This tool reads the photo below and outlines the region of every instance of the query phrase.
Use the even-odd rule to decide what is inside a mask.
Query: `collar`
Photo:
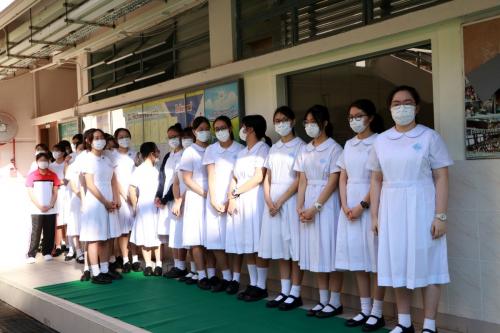
[[[274,145],[278,148],[280,148],[283,146],[290,148],[297,146],[301,141],[302,140],[298,137],[295,137],[295,138],[285,143],[281,139],[277,141]]]
[[[216,147],[216,151],[221,154],[227,151],[232,152],[234,152],[238,150],[238,144],[237,142],[233,140],[232,144],[227,148],[223,148],[220,143],[220,142],[215,143]]]
[[[318,151],[324,151],[333,145],[334,143],[333,139],[329,138],[319,145],[315,147],[313,144],[313,141],[311,141],[308,145],[307,143],[306,150],[310,152],[315,150]]]
[[[395,140],[399,139],[404,136],[411,138],[415,138],[418,137],[424,133],[427,129],[428,128],[422,125],[418,124],[417,125],[417,126],[411,130],[407,132],[399,132],[393,127],[387,131],[387,135],[389,139]]]
[[[261,141],[259,141],[249,150],[247,146],[246,148],[246,152],[247,154],[252,153],[259,149],[263,143],[264,145],[265,143]]]
[[[350,141],[353,146],[357,146],[359,143],[363,142],[363,144],[367,146],[372,145],[375,140],[375,139],[377,136],[377,134],[375,133],[370,136],[364,139],[360,139],[356,136],[351,139]]]
[[[195,143],[194,143],[190,146],[192,147],[197,151],[201,153],[202,153],[207,149]]]

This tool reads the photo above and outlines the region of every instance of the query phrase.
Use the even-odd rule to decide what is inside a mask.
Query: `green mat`
[[[89,282],[82,282],[78,281],[41,287],[36,289],[49,294],[97,311],[125,322],[152,332],[186,333],[191,332],[224,332],[237,333],[250,332],[254,333],[275,332],[291,333],[296,332],[325,332],[334,333],[361,332],[360,328],[345,328],[344,319],[338,318],[321,319],[305,317],[305,310],[299,309],[288,312],[283,312],[276,309],[266,309],[264,301],[249,303],[237,300],[235,296],[231,296],[224,293],[213,293],[201,290],[195,286],[189,286],[174,280],[170,280],[160,277],[145,277],[140,273],[124,274],[124,279],[108,285],[96,285]]]

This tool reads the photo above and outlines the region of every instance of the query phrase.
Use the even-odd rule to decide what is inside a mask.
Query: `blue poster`
[[[186,126],[191,126],[192,122],[196,117],[205,115],[204,110],[204,90],[200,90],[191,93],[187,93],[185,102],[186,116]]]
[[[239,96],[238,81],[214,87],[205,90],[205,116],[212,121],[220,115],[225,115],[232,119],[238,118],[240,109]]]

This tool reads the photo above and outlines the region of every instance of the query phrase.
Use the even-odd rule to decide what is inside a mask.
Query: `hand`
[[[272,204],[274,204],[274,211],[272,212],[271,213],[272,216],[274,216],[280,213],[281,208],[283,204],[281,200],[278,200]]]
[[[67,155],[64,160],[64,161],[67,165],[72,159],[72,156],[71,155]]]
[[[41,212],[44,213],[48,212],[51,208],[50,206],[41,206],[40,209]]]
[[[157,196],[154,201],[155,206],[158,208],[160,208],[161,204],[162,205],[161,201]]]
[[[226,212],[226,208],[225,205],[222,205],[218,203],[213,200],[211,200],[211,204],[214,209],[220,214],[222,214]]]
[[[114,209],[114,203],[111,201],[105,201],[104,205],[106,209],[110,212]]]
[[[317,212],[316,208],[312,207],[302,211],[301,215],[301,221],[304,222],[312,222]]]
[[[379,229],[378,217],[372,217],[371,220],[372,227],[371,228],[373,232],[378,237]]]
[[[208,193],[206,192],[208,191],[203,191],[202,196],[203,198],[207,198]]]
[[[445,222],[438,219],[434,219],[434,220],[431,227],[431,234],[433,239],[438,239],[442,237],[442,236],[446,234],[447,227]]]
[[[178,200],[178,201],[176,200],[173,205],[171,210],[174,215],[174,216],[179,217],[181,214],[181,207],[182,201]]]
[[[269,212],[269,213],[273,218],[277,213],[277,209],[274,202],[269,198],[270,199],[266,200],[266,204],[268,208]]]
[[[118,200],[114,200],[115,207],[116,209],[120,209],[121,207],[121,201],[119,198]]]
[[[235,199],[230,199],[228,205],[227,211],[229,215],[233,216],[233,215],[237,214],[237,204]]]
[[[132,217],[134,217],[135,219],[137,212],[137,207],[132,207],[131,213]]]
[[[342,206],[342,209],[347,218],[350,220],[352,219],[351,215],[352,213],[351,209],[346,206]]]
[[[351,213],[350,220],[353,221],[359,219],[362,214],[363,214],[364,208],[359,204],[353,208],[351,209]]]

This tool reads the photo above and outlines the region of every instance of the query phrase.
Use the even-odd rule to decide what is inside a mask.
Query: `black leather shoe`
[[[84,264],[85,260],[83,253],[81,256],[80,254],[80,256],[76,258],[76,262],[79,264]]]
[[[209,279],[205,277],[205,278],[200,279],[197,283],[198,287],[203,290],[210,290],[212,288],[211,283]]]
[[[124,264],[123,263],[122,273],[126,273],[126,274],[131,272],[132,268],[132,265],[128,262]]]
[[[217,276],[212,276],[214,277],[209,278],[209,280],[211,288],[212,288],[217,285],[219,284],[220,280]]]
[[[343,306],[341,305],[337,308],[336,308],[330,304],[327,304],[324,308],[328,307],[334,310],[330,312],[320,311],[316,313],[316,317],[321,319],[333,317],[339,315],[343,313]]]
[[[91,276],[90,272],[89,270],[85,270],[82,275],[80,279],[81,282],[88,281],[90,280]]]
[[[75,254],[74,254],[71,256],[66,255],[64,260],[66,261],[70,261],[74,259],[75,258]]]
[[[233,280],[229,282],[227,287],[225,291],[226,291],[226,293],[230,295],[234,295],[234,294],[238,293],[240,285],[238,281]]]
[[[362,328],[362,331],[365,332],[372,332],[384,327],[385,325],[386,324],[383,316],[381,318],[375,317],[377,316],[370,315],[367,319],[367,320],[372,317],[373,318],[374,318],[378,321],[374,324],[369,324],[365,322],[365,323]]]
[[[117,258],[116,256],[116,268],[119,269],[123,269],[123,258],[122,256],[118,256]]]
[[[437,331],[435,331],[428,329],[424,329],[423,328],[422,333],[438,333],[437,329],[435,330]]]
[[[285,301],[288,296],[282,293],[280,293],[276,298],[267,302],[266,305],[267,308],[275,308],[279,307],[279,305]],[[281,296],[279,300],[276,300],[277,297],[278,299],[278,296]]]
[[[322,309],[326,306],[321,303],[316,304],[313,308],[309,309],[306,313],[307,316],[311,317],[316,316],[316,314],[322,310]],[[318,306],[318,304],[321,308],[317,310],[312,310]]]
[[[187,272],[189,273],[179,278],[178,279],[179,282],[185,282],[189,279],[192,278],[187,276],[189,274],[193,275],[192,276],[196,274],[193,272]]]
[[[153,274],[153,270],[151,266],[148,266],[144,269],[143,274],[145,276],[152,276]]]
[[[186,269],[182,270],[176,267],[174,267],[169,270],[169,271],[164,273],[163,276],[164,277],[168,279],[181,278],[188,274],[188,272]]]
[[[362,319],[360,320],[355,320],[354,317],[349,319],[345,321],[345,326],[348,327],[357,327],[365,324],[369,317],[370,316],[367,316],[361,312],[358,314],[362,316]],[[357,316],[356,314],[355,318]]]
[[[292,295],[289,295],[288,298],[292,298],[293,300],[294,301],[290,303],[286,303],[284,300],[279,306],[279,310],[282,311],[287,311],[292,310],[299,307],[303,305],[303,301],[302,301],[301,297],[296,297]]]
[[[248,285],[246,289],[243,291],[239,293],[238,292],[237,298],[240,300],[244,300],[247,295],[251,292],[253,288],[257,288],[254,286]]]
[[[184,282],[188,285],[194,285],[198,283],[198,278],[197,274],[195,275],[192,275],[194,276],[189,278]],[[196,276],[196,280],[194,277]]]
[[[162,276],[162,268],[158,266],[156,266],[153,273],[154,276]]]
[[[139,262],[134,262],[132,265],[132,269],[134,272],[138,272],[143,271],[142,266],[141,268],[141,263]]]
[[[94,277],[92,277],[91,282],[95,284],[108,284],[112,283],[112,281],[106,274],[100,273],[100,274]]]
[[[230,282],[224,279],[219,279],[218,283],[216,285],[212,285],[212,292],[221,292],[226,291],[227,288]]]
[[[402,333],[415,333],[415,330],[413,325],[412,325],[409,327],[405,327],[400,324],[396,325],[396,327],[399,327],[401,329]]]
[[[115,271],[110,270],[105,274],[107,275],[113,280],[119,280],[123,279],[123,276],[119,273]]]
[[[56,249],[52,251],[52,255],[53,257],[57,257],[61,255],[63,252],[64,251],[60,248],[56,248]]]
[[[244,300],[247,302],[253,302],[261,300],[268,297],[268,294],[267,289],[263,289],[258,287],[254,287],[245,297]]]

